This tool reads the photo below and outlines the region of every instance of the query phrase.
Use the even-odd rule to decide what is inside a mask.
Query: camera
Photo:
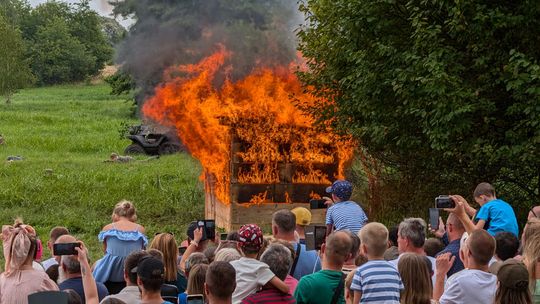
[[[75,248],[77,247],[81,247],[81,243],[56,243],[58,244],[53,244],[53,255],[57,256],[68,255],[77,255],[78,253]]]
[[[435,204],[436,208],[442,209],[451,208],[455,208],[455,202],[447,195],[439,195],[439,196],[435,198]]]
[[[203,228],[203,235],[201,240],[214,240],[215,238],[215,220],[198,220],[196,225],[200,228]]]
[[[323,209],[327,208],[326,201],[325,199],[311,199],[310,202],[310,209]]]
[[[326,237],[327,227],[323,225],[310,225],[305,227],[306,250],[320,250],[322,246],[323,243],[325,243]]]
[[[196,294],[194,295],[188,295],[187,298],[187,304],[204,304],[204,298],[202,294]]]

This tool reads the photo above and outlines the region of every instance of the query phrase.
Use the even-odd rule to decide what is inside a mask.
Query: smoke
[[[139,105],[154,92],[154,87],[160,83],[164,70],[174,65],[194,63],[212,54],[222,45],[232,53],[226,69],[216,81],[222,81],[227,77],[234,81],[242,78],[258,67],[288,66],[296,57],[296,49],[297,43],[294,31],[303,20],[295,1],[285,0],[188,0],[174,1],[138,0],[115,4],[115,12],[124,16],[133,14],[136,21],[131,27],[129,35],[119,48],[117,54],[117,62],[123,65],[122,69],[132,75],[141,91],[137,97]]]

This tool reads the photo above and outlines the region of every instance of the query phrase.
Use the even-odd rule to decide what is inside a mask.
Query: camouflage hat
[[[336,180],[332,185],[326,188],[326,192],[330,194],[334,194],[337,197],[343,200],[349,200],[352,194],[352,185],[349,181],[343,180]]]

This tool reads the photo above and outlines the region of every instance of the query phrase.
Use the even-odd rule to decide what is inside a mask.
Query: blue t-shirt
[[[360,303],[366,303],[371,302],[375,303],[396,304],[400,304],[400,294],[404,287],[399,273],[393,264],[384,260],[371,260],[357,268],[353,278],[350,290],[361,292],[361,296]]]
[[[361,207],[356,203],[352,201],[345,201],[343,202],[339,202],[328,208],[326,218],[326,224],[334,226],[336,231],[343,230],[349,230],[354,233],[358,233],[359,230],[367,223],[368,219],[365,213]]]
[[[309,251],[306,250],[306,245],[300,244],[301,248],[300,253],[296,267],[293,276],[295,279],[300,280],[303,276],[308,275],[321,270],[321,263],[317,251],[313,250]],[[294,249],[297,253],[297,243],[292,243]]]
[[[82,300],[83,304],[85,303],[85,295],[82,281],[82,277],[77,277],[79,278],[74,278],[68,279],[59,284],[59,289],[62,291],[69,289],[71,289],[78,293]],[[100,283],[101,282],[96,282],[96,286],[97,288],[99,301],[104,300],[102,299],[109,295],[108,291],[104,284]]]
[[[475,220],[484,220],[485,222],[484,229],[493,236],[498,232],[504,231],[506,232],[510,232],[519,237],[519,230],[516,217],[513,208],[507,203],[499,199],[495,199],[484,204],[480,209],[476,215]]]

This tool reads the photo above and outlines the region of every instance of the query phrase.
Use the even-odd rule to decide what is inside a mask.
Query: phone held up
[[[310,225],[305,227],[306,250],[320,250],[322,246],[323,242],[325,244],[327,227],[323,225]]]
[[[203,230],[203,235],[201,240],[214,240],[215,238],[215,220],[198,220],[197,222],[197,226],[201,228],[205,228]]]
[[[439,195],[439,196],[435,198],[435,207],[439,209],[454,208],[455,208],[455,202],[447,195]]]
[[[82,247],[80,243],[57,243],[53,245],[53,255],[57,256],[68,255],[77,255],[78,253],[76,249],[74,248],[78,247]]]
[[[323,209],[327,208],[326,201],[325,199],[311,199],[310,202],[310,209]]]
[[[439,226],[439,209],[437,208],[429,208],[429,220],[431,228],[432,229],[437,230]]]
[[[204,298],[202,294],[196,294],[192,295],[187,295],[187,304],[204,304]]]

